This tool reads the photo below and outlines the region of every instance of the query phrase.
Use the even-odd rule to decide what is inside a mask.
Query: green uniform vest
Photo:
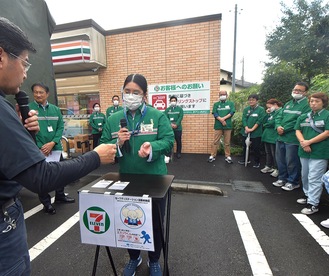
[[[170,122],[170,123],[174,123],[178,126],[177,127],[176,129],[172,129],[175,131],[178,130],[182,130],[182,127],[181,122],[183,118],[184,114],[183,109],[179,106],[175,106],[177,107],[168,107],[165,111],[165,113]]]
[[[249,107],[251,106],[246,107],[243,111],[242,120],[242,128],[240,132],[243,136],[248,136],[245,132],[245,128],[246,126],[250,128],[251,128],[256,124],[258,125],[257,129],[254,131],[250,133],[250,137],[253,138],[261,137],[262,136],[263,122],[265,114],[265,112],[264,108],[258,105],[254,108]]]
[[[123,109],[123,107],[121,106],[110,106],[112,107],[108,107],[106,111],[106,118],[110,117],[110,116],[119,111]]]
[[[217,130],[224,129],[222,130],[228,129],[232,129],[232,117],[235,112],[235,106],[233,102],[231,101],[226,101],[228,100],[224,101],[221,101],[214,103],[212,113],[214,115],[215,119],[214,125],[214,129]],[[227,116],[226,115],[230,113],[233,115],[230,118],[226,119],[226,126],[223,126],[221,122],[215,118],[218,116],[221,117]]]
[[[264,117],[263,130],[262,138],[262,142],[273,144],[275,144],[277,139],[278,135],[277,131],[275,127],[275,119],[277,115],[278,115],[282,108],[280,108],[276,110]]]
[[[288,101],[276,117],[275,122],[275,126],[276,130],[281,125],[284,129],[283,135],[278,135],[278,141],[290,144],[299,144],[295,134],[295,130],[294,128],[298,117],[306,113],[311,111],[306,97],[305,97],[297,101],[295,100]]]
[[[168,119],[164,113],[151,107],[144,105],[137,110],[133,117],[130,111],[127,111],[126,116],[128,120],[128,128],[130,132],[133,132],[129,141],[130,147],[130,152],[128,153],[122,152],[124,155],[118,158],[120,169],[119,168],[120,173],[145,174],[151,174],[162,175],[167,174],[167,167],[164,160],[164,155],[170,153],[174,143],[174,134]],[[117,143],[118,133],[120,126],[120,120],[125,118],[124,110],[120,110],[109,117],[104,127],[100,143]],[[152,147],[152,157],[151,162],[148,162],[148,158],[143,158],[139,157],[138,152],[141,146],[145,142],[150,142]],[[143,114],[141,110],[145,110]]]
[[[96,134],[100,133],[99,128],[103,128],[104,125],[106,121],[106,118],[104,114],[103,113],[95,112],[91,114],[89,119],[89,123],[92,128],[92,134]]]
[[[29,104],[30,109],[36,110],[38,113],[38,119],[40,130],[36,135],[37,146],[40,148],[45,144],[51,142],[55,142],[55,147],[54,145],[53,150],[62,150],[61,138],[63,134],[64,128],[64,123],[62,115],[60,109],[54,105],[49,103],[44,107],[36,102],[34,101]]]
[[[314,126],[322,131],[329,130],[329,111],[324,109],[320,111],[315,113],[311,112],[302,115],[298,118],[295,126],[295,130],[300,130],[302,133],[305,140],[309,140],[321,134],[315,130],[311,126],[309,117],[313,118]],[[303,158],[316,159],[329,159],[329,138],[328,138],[318,143],[311,144],[311,151],[312,152],[308,153],[303,150],[301,146],[299,146],[298,155]]]

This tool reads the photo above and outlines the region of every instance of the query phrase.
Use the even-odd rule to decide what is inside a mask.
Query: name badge
[[[47,126],[48,132],[53,132],[53,130],[52,126],[48,126],[48,128]]]
[[[102,126],[102,123],[98,123],[98,126]]]

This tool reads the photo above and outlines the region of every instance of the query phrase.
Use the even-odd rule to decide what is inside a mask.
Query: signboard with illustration
[[[183,109],[185,114],[210,114],[210,81],[206,81],[204,82],[190,82],[162,84],[148,85],[149,96],[148,98],[151,105],[159,110],[164,111],[169,105],[169,100],[171,96],[177,96],[177,105]]]
[[[92,244],[105,246],[126,248],[150,251],[154,251],[152,212],[152,198],[146,197],[136,197],[101,193],[79,192],[80,227],[81,239],[82,243]]]

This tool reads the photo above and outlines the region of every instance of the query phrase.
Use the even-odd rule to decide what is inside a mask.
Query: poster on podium
[[[81,239],[82,243],[92,244],[105,246],[109,246],[116,247],[115,231],[114,204],[114,199],[113,195],[82,192],[79,195],[80,224]]]
[[[154,251],[153,227],[152,218],[152,198],[148,197],[142,197],[124,196],[116,195],[114,196],[116,237],[117,247],[149,251]]]

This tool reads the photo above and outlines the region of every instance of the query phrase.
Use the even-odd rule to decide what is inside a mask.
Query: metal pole
[[[235,92],[235,88],[236,72],[236,46],[237,28],[237,4],[235,4],[235,14],[234,31],[234,43],[233,60],[233,68],[232,85],[232,92]]]

